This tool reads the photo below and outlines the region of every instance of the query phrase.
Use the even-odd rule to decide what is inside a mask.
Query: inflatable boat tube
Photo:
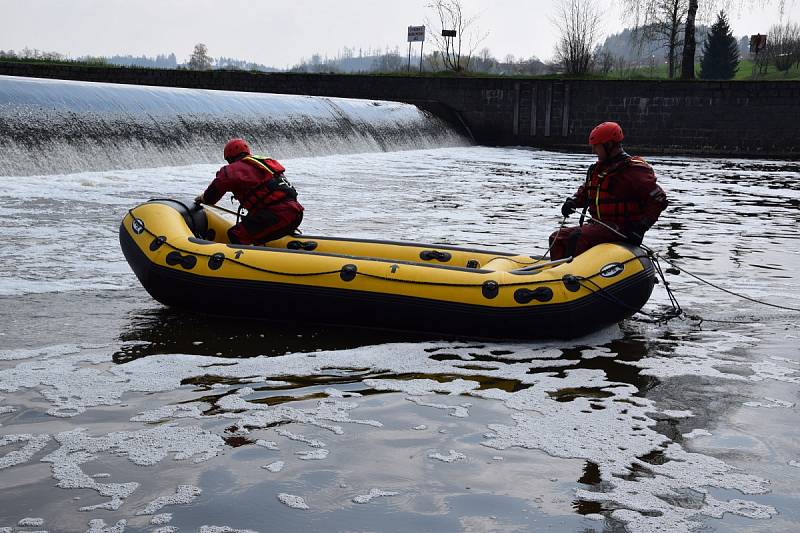
[[[535,256],[441,245],[303,235],[290,236],[258,246],[228,244],[226,231],[234,222],[215,209],[171,200],[152,200],[129,210],[120,224],[120,244],[127,261],[147,292],[162,304],[214,315],[404,330],[461,338],[521,339],[576,338],[618,322],[637,312],[649,299],[656,279],[653,265],[644,250],[626,243],[601,244],[571,260],[551,261]]]

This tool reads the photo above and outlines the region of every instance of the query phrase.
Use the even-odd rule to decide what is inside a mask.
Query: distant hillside
[[[157,55],[156,57],[123,55],[117,55],[104,57],[86,56],[80,57],[75,60],[93,63],[101,62],[111,65],[143,67],[144,68],[154,68],[173,69],[186,66],[186,63],[178,63],[174,52],[167,55]],[[252,70],[270,72],[277,71],[277,69],[260,64],[234,58],[221,57],[212,59],[212,68],[219,69],[229,69]]]

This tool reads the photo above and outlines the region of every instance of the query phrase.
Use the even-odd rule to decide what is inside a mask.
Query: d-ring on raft
[[[460,338],[535,339],[579,337],[618,322],[637,312],[649,300],[655,281],[655,268],[643,249],[626,243],[601,244],[571,260],[551,261],[534,256],[440,245],[302,235],[284,237],[261,246],[228,244],[226,231],[233,223],[211,208],[184,204],[175,200],[152,200],[129,210],[120,226],[120,245],[130,266],[151,296],[166,305],[219,316],[232,316],[415,331]]]

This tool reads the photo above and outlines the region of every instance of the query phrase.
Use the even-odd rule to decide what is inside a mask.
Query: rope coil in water
[[[800,312],[800,308],[797,308],[775,304],[747,296],[722,287],[706,280],[697,275],[690,272],[667,259],[645,245],[641,244],[639,246],[646,252],[648,257],[653,261],[655,268],[665,287],[673,309],[671,312],[665,314],[662,319],[668,320],[683,315],[684,313],[668,283],[665,278],[664,274],[658,259],[662,259],[671,266],[684,273],[714,288],[740,298],[756,303],[784,310]],[[612,227],[595,218],[589,217],[590,221],[601,225],[628,241],[628,237]],[[657,316],[640,310],[639,313],[652,317]],[[706,320],[696,315],[688,317],[702,321]],[[619,304],[624,305],[624,302],[618,302]],[[599,287],[597,292],[602,291]]]

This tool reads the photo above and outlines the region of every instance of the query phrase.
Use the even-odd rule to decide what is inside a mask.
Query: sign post
[[[450,56],[450,50],[453,45],[453,40],[457,35],[457,30],[448,30],[442,29],[441,34],[444,37],[446,45],[446,52],[447,56],[446,61]],[[455,55],[455,50],[453,46],[453,55]]]
[[[411,43],[414,42],[421,42],[420,53],[420,73],[422,70],[422,63],[423,51],[425,36],[425,25],[422,26],[408,26],[408,41],[409,45],[408,54],[408,63],[407,70],[410,71]]]

